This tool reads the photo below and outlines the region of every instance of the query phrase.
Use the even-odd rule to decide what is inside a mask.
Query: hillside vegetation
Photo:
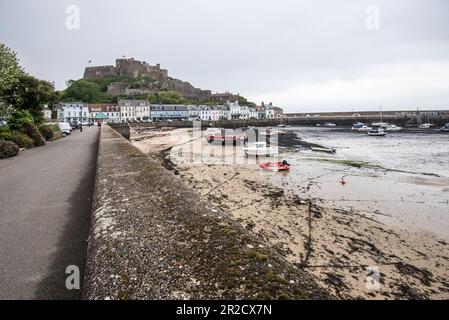
[[[69,80],[67,83],[68,88],[61,92],[61,102],[68,102],[101,103],[116,103],[121,99],[138,99],[147,100],[153,104],[193,104],[216,105],[219,103],[215,101],[195,101],[184,98],[182,95],[174,91],[169,91],[161,90],[152,95],[148,94],[139,94],[124,96],[111,96],[107,94],[107,89],[110,84],[119,82],[128,84],[130,89],[149,89],[155,80],[148,77],[138,76],[140,77],[118,76],[106,76],[101,78],[91,79]],[[238,102],[242,105],[255,106],[255,104],[248,101],[245,97],[240,97]]]

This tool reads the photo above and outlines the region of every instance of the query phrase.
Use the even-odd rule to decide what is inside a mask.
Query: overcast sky
[[[318,1],[278,0],[213,0],[82,0],[0,0],[0,41],[17,51],[22,64],[31,75],[55,82],[58,89],[64,89],[66,80],[81,78],[88,61],[93,60],[92,65],[109,65],[115,63],[115,59],[124,55],[167,68],[171,76],[191,82],[195,86],[216,91],[229,91],[241,94],[258,103],[271,101],[291,112],[302,111],[358,110],[375,109],[381,104],[384,109],[449,108],[449,0],[397,0],[391,1],[339,0]],[[65,12],[68,5],[75,5],[80,9],[79,29],[72,29],[74,20]]]

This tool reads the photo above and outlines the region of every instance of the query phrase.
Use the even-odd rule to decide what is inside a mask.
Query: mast
[[[382,106],[380,106],[380,122],[383,123],[382,108]]]

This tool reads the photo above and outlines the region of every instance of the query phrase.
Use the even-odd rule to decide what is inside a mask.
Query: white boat
[[[354,124],[351,129],[352,131],[363,132],[367,132],[373,128],[371,127],[370,127],[361,122],[358,122]]]
[[[378,128],[369,130],[368,133],[369,136],[386,136],[387,134],[387,132],[381,128],[380,127]]]
[[[279,154],[277,148],[267,146],[266,142],[257,142],[247,147],[243,148],[245,155],[250,156],[269,156],[275,155]]]
[[[374,127],[385,127],[389,125],[388,123],[384,122],[374,122],[376,123],[372,123],[371,126]]]
[[[428,113],[427,120],[428,120],[427,123],[423,123],[419,125],[419,128],[422,129],[428,129],[434,126],[433,125],[433,124],[430,123],[430,116]]]
[[[327,122],[323,125],[326,127],[333,127],[338,126],[334,123]]]
[[[332,148],[320,147],[310,147],[311,150],[317,152],[334,153],[336,152],[336,150]]]
[[[382,127],[382,129],[383,129],[387,132],[397,132],[402,130],[402,127],[394,125],[395,124],[390,124],[385,127]]]
[[[388,123],[384,122],[383,121],[382,106],[379,106],[380,112],[380,122],[371,123],[371,126],[374,127],[378,127],[380,128],[385,127],[389,125]]]
[[[420,124],[419,127],[421,129],[428,129],[434,126],[432,125],[434,124],[428,123],[422,123],[424,124]]]
[[[262,131],[260,134],[264,136],[277,135],[282,135],[286,134],[286,132],[281,130],[268,130],[266,131]]]

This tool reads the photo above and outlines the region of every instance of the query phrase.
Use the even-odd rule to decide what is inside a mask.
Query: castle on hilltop
[[[195,87],[188,82],[169,77],[167,69],[161,69],[160,64],[153,65],[130,58],[128,59],[116,59],[116,65],[88,67],[85,68],[84,79],[96,79],[111,76],[124,76],[132,78],[145,77],[152,80],[140,86],[133,86],[128,83],[122,82],[114,82],[110,84],[107,89],[107,94],[113,96],[127,96],[139,94],[148,94],[150,95],[162,90],[173,91],[177,92],[187,99],[200,101],[204,100],[231,101],[237,101],[239,96],[228,92],[212,94],[211,90],[203,90]]]
[[[116,66],[111,65],[107,66],[87,67],[84,73],[84,78],[86,79],[99,78],[109,76],[125,76],[136,77],[143,76],[150,77],[158,81],[166,81],[168,78],[168,71],[165,69],[161,69],[159,64],[152,66],[145,62],[138,61],[132,58],[128,59],[116,59]]]

